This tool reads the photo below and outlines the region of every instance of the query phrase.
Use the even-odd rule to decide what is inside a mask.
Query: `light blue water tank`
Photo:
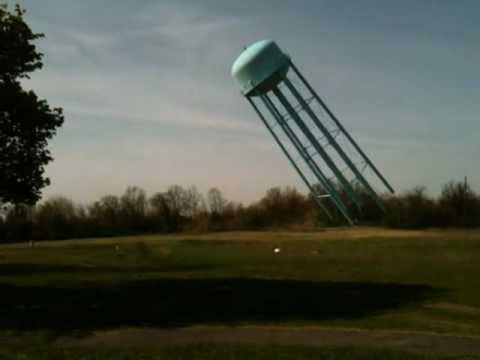
[[[240,85],[242,93],[246,96],[253,96],[263,94],[271,90],[284,78],[287,73],[289,68],[290,58],[285,54],[281,50],[275,42],[271,40],[263,40],[254,43],[246,48],[244,50],[235,61],[232,67],[232,77],[236,79]]]

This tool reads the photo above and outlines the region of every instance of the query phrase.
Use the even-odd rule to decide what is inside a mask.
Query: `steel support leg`
[[[314,188],[307,179],[295,162],[270,125],[258,108],[254,102],[250,97],[246,97],[260,118],[283,152],[302,179],[310,191],[314,196],[315,201],[328,217],[329,219],[333,219],[333,218],[330,212],[324,205],[318,197]]]

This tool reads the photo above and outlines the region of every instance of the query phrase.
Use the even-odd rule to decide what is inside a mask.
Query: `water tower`
[[[349,224],[354,224],[351,212],[352,208],[362,209],[362,198],[359,192],[368,194],[375,202],[380,209],[384,209],[381,199],[367,179],[373,177],[390,192],[395,191],[351,136],[293,63],[290,57],[283,52],[276,43],[270,40],[264,40],[255,43],[246,48],[235,61],[232,68],[232,75],[240,85],[242,94],[247,99],[309,189],[318,203],[329,217],[330,212],[324,203],[324,199],[330,200]]]

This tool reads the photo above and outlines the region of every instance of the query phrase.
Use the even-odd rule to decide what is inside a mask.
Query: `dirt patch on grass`
[[[386,348],[424,354],[430,354],[450,356],[462,356],[480,354],[480,337],[469,337],[428,333],[374,330],[309,327],[276,327],[247,326],[243,327],[192,327],[169,330],[157,329],[125,329],[96,332],[92,335],[82,339],[62,338],[57,340],[56,345],[60,347],[101,348],[129,348],[156,349],[164,346],[205,343],[254,344],[285,345],[326,346],[346,346],[380,348]]]
[[[458,304],[449,303],[445,303],[441,302],[443,303],[435,303],[424,306],[427,307],[425,308],[444,310],[456,313],[467,315],[480,315],[480,308],[476,307]]]

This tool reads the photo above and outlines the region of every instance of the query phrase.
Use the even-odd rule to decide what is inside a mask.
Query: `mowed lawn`
[[[13,357],[13,351],[56,343],[58,338],[87,336],[95,331],[137,328],[175,329],[194,326],[260,326],[298,328],[323,327],[394,330],[474,336],[480,336],[480,230],[420,231],[396,231],[366,228],[352,229],[331,229],[314,233],[260,232],[221,233],[204,235],[142,236],[105,239],[93,239],[38,243],[32,248],[24,244],[0,246],[0,348],[15,350],[0,350],[0,359]],[[203,358],[217,358],[224,350],[231,359],[234,353],[243,354],[253,352],[261,358],[278,358],[278,349],[256,346],[225,350],[224,344],[214,355]],[[331,359],[337,354],[350,354],[346,358],[367,358],[364,351],[285,348],[285,359],[293,350],[292,358],[301,358],[302,351],[309,356],[308,351],[327,351]],[[204,349],[182,347],[173,352],[190,358],[189,351],[208,351]],[[117,358],[96,354],[90,358]],[[379,358],[390,358],[385,353],[377,354]]]

